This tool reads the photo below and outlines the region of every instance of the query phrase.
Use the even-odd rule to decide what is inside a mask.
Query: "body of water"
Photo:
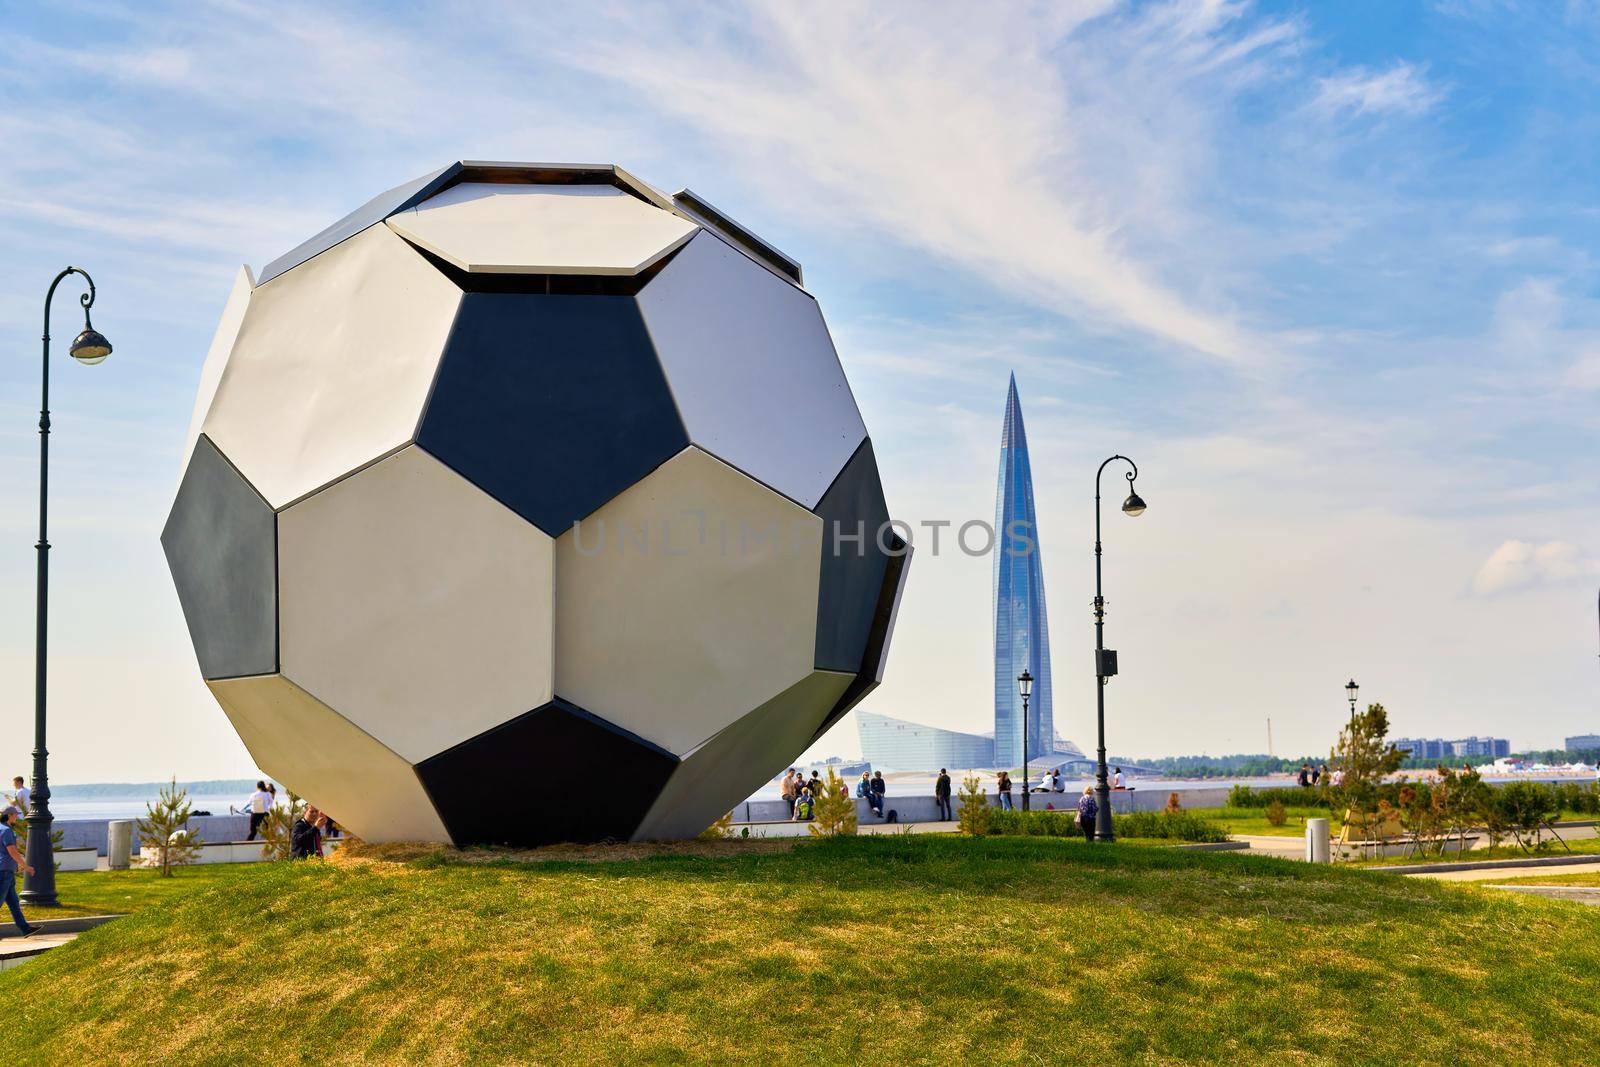
[[[156,793],[145,795],[115,796],[98,796],[80,799],[53,797],[50,805],[53,816],[58,820],[135,819],[146,814],[147,804],[157,799]],[[208,811],[214,815],[227,815],[230,806],[243,807],[247,801],[247,794],[235,795],[196,795],[189,798],[192,811]]]

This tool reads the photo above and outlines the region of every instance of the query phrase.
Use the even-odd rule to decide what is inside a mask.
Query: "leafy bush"
[[[1287,807],[1305,807],[1309,806],[1331,808],[1332,803],[1325,788],[1294,787],[1258,789],[1243,785],[1235,785],[1230,791],[1226,807],[1264,809],[1275,801]]]
[[[697,839],[703,841],[710,841],[730,839],[735,836],[733,825],[733,812],[730,810],[697,835]]]
[[[1283,826],[1287,820],[1287,811],[1282,801],[1274,797],[1265,809],[1265,817],[1269,824],[1275,827]]]
[[[1114,826],[1118,837],[1163,839],[1191,842],[1220,842],[1229,839],[1224,829],[1194,814],[1180,811],[1175,813],[1162,812],[1137,812],[1114,816]]]
[[[1172,840],[1191,842],[1218,842],[1227,840],[1227,834],[1223,829],[1195,815],[1185,812],[1170,813],[1162,812],[1139,812],[1113,816],[1113,826],[1118,837]],[[1036,836],[1079,837],[1083,831],[1077,826],[1075,810],[1022,811],[990,811],[988,833],[997,836]]]

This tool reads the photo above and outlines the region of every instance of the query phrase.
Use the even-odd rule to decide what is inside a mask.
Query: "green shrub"
[[[1243,785],[1235,785],[1230,791],[1226,807],[1264,809],[1275,801],[1287,807],[1315,807],[1332,808],[1332,802],[1326,790],[1320,786],[1316,788],[1295,787],[1258,789]]]
[[[1171,840],[1191,842],[1218,842],[1227,840],[1227,834],[1222,828],[1188,812],[1138,812],[1112,817],[1117,837]],[[1014,811],[997,811],[990,811],[988,834],[1000,836],[1035,836],[1078,837],[1083,834],[1076,822],[1076,810]]]
[[[1287,812],[1283,803],[1275,797],[1267,806],[1265,810],[1265,817],[1269,824],[1275,827],[1283,826],[1287,820]]]
[[[1174,813],[1162,812],[1138,812],[1114,816],[1114,826],[1119,837],[1164,839],[1191,842],[1219,842],[1228,840],[1226,830],[1194,814],[1181,811]]]

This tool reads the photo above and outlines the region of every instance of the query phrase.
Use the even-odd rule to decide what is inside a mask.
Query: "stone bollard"
[[[130,868],[131,852],[132,822],[125,820],[116,820],[108,822],[107,854],[109,870],[125,870]]]
[[[1330,849],[1329,820],[1325,818],[1311,818],[1306,821],[1305,840],[1306,849],[1305,858],[1308,863],[1330,863]]]

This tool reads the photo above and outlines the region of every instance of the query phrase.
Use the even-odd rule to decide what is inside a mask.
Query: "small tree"
[[[163,877],[170,877],[174,867],[192,862],[198,854],[198,836],[186,827],[191,814],[191,808],[186,789],[180,789],[173,778],[169,786],[162,788],[157,801],[147,803],[147,815],[138,821],[137,828],[142,853],[150,852]]]
[[[1342,772],[1342,782],[1329,790],[1335,800],[1358,817],[1352,821],[1347,815],[1346,822],[1361,821],[1377,811],[1379,787],[1385,777],[1399,768],[1405,755],[1385,740],[1388,728],[1387,713],[1381,704],[1374,703],[1364,712],[1356,715],[1340,735],[1338,744],[1330,756],[1330,762]]]
[[[1287,820],[1287,813],[1282,801],[1275,797],[1269,803],[1265,810],[1265,817],[1269,824],[1275,827],[1284,826]]]
[[[849,795],[844,783],[830,766],[822,795],[814,798],[814,817],[809,826],[810,835],[818,837],[854,836],[858,829],[858,817],[854,801]]]
[[[1542,837],[1542,829],[1557,816],[1559,807],[1550,791],[1535,783],[1527,782],[1511,782],[1497,791],[1496,804],[1518,845],[1525,851],[1542,848],[1547,844]]]
[[[730,810],[700,833],[698,839],[704,841],[710,841],[730,839],[735,836],[733,828],[733,812]]]
[[[303,813],[306,807],[305,801],[293,792],[286,790],[287,804],[277,803],[270,808],[262,825],[263,856],[270,860],[287,860],[291,858],[293,826]]]
[[[990,828],[992,810],[989,805],[987,797],[983,790],[981,780],[975,775],[970,775],[963,779],[963,785],[959,795],[960,807],[958,814],[958,828],[961,833],[974,836],[984,836]]]

